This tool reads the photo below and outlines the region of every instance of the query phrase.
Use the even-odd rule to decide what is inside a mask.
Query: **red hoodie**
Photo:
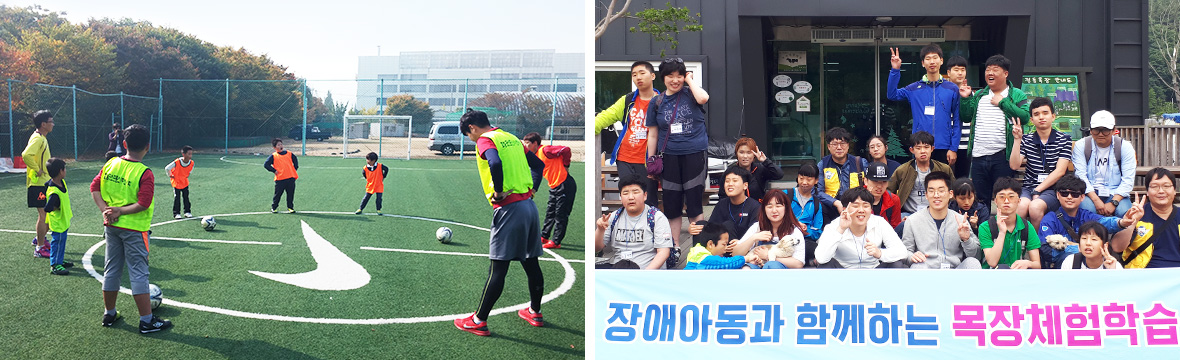
[[[901,223],[901,205],[898,196],[888,191],[886,191],[882,196],[880,210],[874,214],[881,216],[887,220],[891,226],[896,227]]]

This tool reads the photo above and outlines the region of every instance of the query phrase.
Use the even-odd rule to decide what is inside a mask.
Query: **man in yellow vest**
[[[275,174],[274,178],[275,184],[273,202],[272,200],[271,212],[276,214],[280,198],[285,191],[286,193],[286,202],[288,209],[287,213],[295,213],[293,202],[295,187],[295,182],[298,178],[297,170],[299,166],[297,157],[284,149],[282,140],[278,138],[274,138],[271,142],[275,152],[265,161],[264,166],[267,170]]]
[[[34,113],[33,118],[33,123],[36,130],[31,135],[27,144],[21,155],[22,159],[26,165],[26,184],[28,191],[28,207],[38,209],[38,215],[35,227],[36,235],[34,239],[34,256],[41,258],[50,258],[49,245],[45,237],[48,230],[44,208],[46,197],[44,184],[51,178],[46,169],[46,163],[51,156],[46,136],[53,130],[54,124],[52,114],[47,110],[41,110]]]
[[[490,243],[490,274],[476,312],[471,316],[454,320],[455,326],[461,330],[482,336],[490,335],[486,322],[491,310],[501,294],[509,265],[513,260],[520,261],[527,275],[531,305],[518,311],[517,315],[533,326],[543,326],[543,320],[540,310],[543,288],[543,277],[538,260],[542,252],[537,209],[532,200],[533,190],[540,186],[541,175],[544,165],[536,156],[526,150],[520,140],[512,134],[491,126],[486,114],[480,111],[468,110],[460,119],[460,131],[476,143],[478,168],[485,196],[493,209]]]
[[[149,231],[154,209],[153,199],[155,179],[153,173],[142,161],[149,148],[149,133],[146,127],[136,124],[126,128],[123,147],[129,152],[124,156],[110,159],[91,183],[90,190],[94,201],[103,215],[105,228],[104,235],[106,244],[105,271],[102,288],[105,310],[101,325],[109,328],[121,317],[115,307],[124,265],[128,268],[132,294],[140,315],[139,330],[144,334],[159,331],[171,327],[173,323],[153,315],[150,300],[148,276]]]
[[[540,133],[532,132],[524,136],[523,141],[525,146],[528,151],[535,154],[545,164],[543,175],[547,182],[550,190],[545,218],[541,231],[543,248],[553,249],[560,248],[560,243],[564,238],[569,218],[577,192],[576,180],[568,174],[572,154],[570,147],[555,145],[542,146]]]

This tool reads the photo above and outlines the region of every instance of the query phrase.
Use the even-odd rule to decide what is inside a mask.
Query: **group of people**
[[[877,135],[866,141],[869,158],[850,155],[850,145],[857,142],[847,130],[837,127],[824,132],[829,156],[798,166],[795,189],[768,189],[769,182],[783,178],[783,172],[748,138],[739,139],[735,146],[737,162],[724,172],[721,187],[724,195],[706,221],[692,210],[700,204],[698,183],[684,180],[683,168],[703,173],[704,159],[669,158],[668,153],[656,151],[656,144],[696,144],[684,129],[703,129],[703,119],[687,128],[676,115],[691,115],[681,110],[666,110],[672,95],[657,94],[650,88],[652,65],[640,61],[631,67],[636,90],[596,116],[597,132],[621,120],[628,122],[612,157],[619,167],[622,208],[596,220],[597,268],[694,269],[871,268],[929,268],[942,269],[1041,268],[1106,269],[1180,266],[1180,220],[1171,219],[1176,188],[1175,176],[1163,167],[1148,171],[1146,195],[1132,200],[1136,168],[1135,147],[1116,136],[1114,115],[1100,110],[1091,117],[1089,135],[1077,141],[1052,127],[1058,112],[1049,98],[1030,98],[1007,80],[1010,61],[1000,54],[985,61],[985,87],[975,91],[966,83],[967,60],[956,56],[947,61],[947,76],[942,75],[943,52],[933,44],[921,48],[923,79],[899,89],[901,59],[894,48],[886,97],[895,101],[908,101],[913,113],[913,132],[909,139],[911,160],[901,163],[886,158],[887,142]],[[693,222],[688,228],[693,246],[682,263],[678,257],[681,206],[686,205]],[[666,85],[676,80],[677,59],[660,64]],[[662,180],[665,214],[657,210],[652,179]],[[652,157],[664,157],[663,174],[652,170]],[[643,157],[648,156],[647,164],[627,163]],[[681,189],[694,189],[692,196],[676,192]],[[634,136],[648,125],[646,137]],[[1012,176],[1023,167],[1021,180]],[[1030,123],[1035,132],[1023,133]],[[704,93],[690,86],[691,94]]]
[[[542,145],[539,133],[528,133],[521,139],[490,124],[485,113],[470,110],[460,120],[461,131],[477,144],[479,173],[487,200],[494,210],[490,244],[491,263],[488,280],[476,311],[471,316],[455,320],[455,326],[461,330],[484,336],[490,335],[486,321],[502,290],[510,261],[521,261],[527,274],[531,305],[517,312],[531,326],[543,326],[540,306],[543,293],[543,279],[538,260],[544,248],[558,249],[565,234],[577,189],[574,179],[568,173],[572,152],[566,146]],[[173,322],[153,316],[149,295],[148,275],[149,231],[154,211],[155,178],[151,169],[142,162],[149,148],[149,131],[140,124],[123,129],[115,123],[105,164],[90,184],[91,195],[103,218],[106,247],[104,278],[102,282],[104,310],[101,326],[112,327],[122,316],[116,309],[116,300],[124,267],[130,275],[132,295],[140,316],[139,331],[146,334],[170,328]],[[74,264],[64,260],[64,248],[73,213],[65,180],[66,161],[51,157],[46,136],[53,130],[54,122],[51,112],[43,110],[33,114],[34,132],[22,154],[27,170],[28,206],[38,211],[34,241],[34,257],[49,258],[51,275],[67,275]],[[276,138],[271,141],[274,152],[265,160],[263,167],[274,174],[275,189],[270,211],[277,214],[280,200],[285,193],[288,213],[295,213],[294,194],[299,165],[298,157],[283,148],[283,140]],[[164,167],[173,188],[173,215],[175,219],[193,218],[189,194],[189,177],[195,166],[192,146],[183,146],[181,156]],[[362,172],[365,182],[365,194],[356,213],[360,214],[375,194],[377,214],[381,214],[383,185],[390,169],[379,163],[377,153],[368,153]],[[536,207],[532,199],[544,180],[550,190],[548,209],[543,227],[539,225]]]

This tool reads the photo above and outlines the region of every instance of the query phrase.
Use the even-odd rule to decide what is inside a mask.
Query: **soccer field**
[[[120,294],[117,307],[124,317],[112,328],[101,327],[101,278],[104,254],[101,218],[89,194],[89,184],[103,163],[94,160],[67,164],[67,183],[74,214],[64,258],[76,264],[68,276],[49,275],[48,259],[33,258],[30,242],[36,212],[26,207],[24,174],[0,174],[0,261],[7,265],[0,273],[0,287],[8,289],[0,299],[0,346],[6,358],[406,358],[580,358],[584,352],[584,198],[579,195],[570,216],[569,231],[560,249],[546,251],[540,264],[545,276],[544,328],[531,327],[514,312],[528,304],[527,280],[519,264],[513,265],[489,323],[491,337],[481,337],[456,330],[451,320],[474,312],[488,274],[488,241],[492,210],[483,197],[474,160],[383,160],[390,170],[385,186],[383,216],[376,215],[373,198],[362,215],[353,215],[365,191],[361,170],[365,160],[301,156],[295,198],[296,214],[269,213],[274,175],[262,168],[265,156],[196,154],[190,188],[194,219],[172,220],[172,189],[163,168],[179,154],[149,154],[145,162],[156,174],[150,265],[150,281],[163,289],[166,301],[155,313],[174,322],[174,328],[145,336],[137,333],[138,315],[130,295]],[[268,274],[296,274],[314,271],[338,271],[332,282],[319,284],[345,290],[316,290],[271,279]],[[453,229],[453,242],[444,245],[435,240],[435,230],[443,226]],[[218,227],[208,233],[199,226],[200,216],[215,215]],[[543,188],[534,199],[543,218],[548,190]],[[581,183],[585,163],[573,163],[569,174]],[[124,274],[123,287],[130,286]]]

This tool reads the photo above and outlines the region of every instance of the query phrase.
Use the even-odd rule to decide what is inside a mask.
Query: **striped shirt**
[[[967,150],[969,147],[969,143],[971,135],[971,128],[972,124],[971,122],[963,121],[961,124],[961,128],[962,134],[960,143],[959,150]],[[962,119],[960,116],[960,120]]]
[[[1040,137],[1036,132],[1023,135],[1021,142],[1020,154],[1025,158],[1027,164],[1022,186],[1026,189],[1032,189],[1042,182],[1041,175],[1046,176],[1056,169],[1058,159],[1062,158],[1070,160],[1072,156],[1072,142],[1071,137],[1055,129],[1051,129],[1048,143],[1042,143]]]
[[[1007,120],[999,106],[992,106],[991,101],[994,94],[990,89],[988,94],[981,97],[979,101],[975,120],[976,124],[974,133],[975,139],[974,147],[972,153],[972,157],[981,157],[991,155],[1005,150],[1007,146],[1005,133]],[[1007,87],[1001,94],[1005,98],[1008,94]]]

